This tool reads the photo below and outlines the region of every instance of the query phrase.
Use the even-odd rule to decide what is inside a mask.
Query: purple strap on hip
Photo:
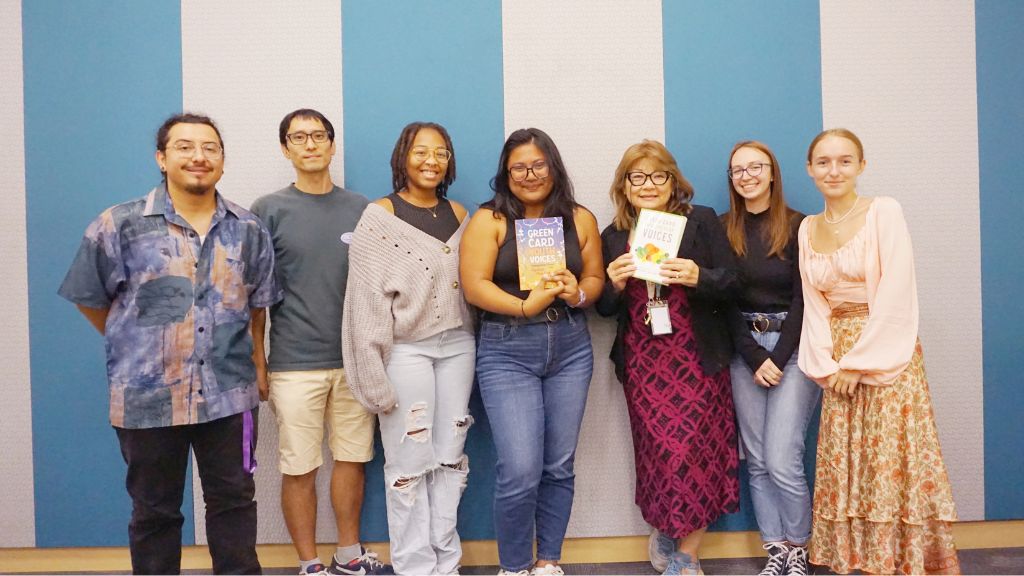
[[[252,411],[249,410],[243,413],[243,436],[242,440],[243,460],[243,468],[249,474],[253,474],[257,467],[257,463],[253,451],[253,418]]]

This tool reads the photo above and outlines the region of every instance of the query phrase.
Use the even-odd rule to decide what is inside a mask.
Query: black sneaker
[[[792,546],[789,551],[788,556],[786,561],[787,565],[787,570],[786,575],[805,576],[808,574],[808,556],[806,547],[800,546]]]
[[[768,553],[768,560],[765,567],[759,574],[759,576],[781,576],[787,574],[787,562],[791,552],[790,548],[783,542],[770,542],[764,544],[763,547]]]
[[[332,557],[332,562],[328,572],[335,575],[356,575],[360,576],[373,574],[374,575],[393,575],[395,573],[391,565],[380,562],[376,553],[369,551],[365,548],[361,546],[362,554],[345,564],[339,563],[336,557]]]

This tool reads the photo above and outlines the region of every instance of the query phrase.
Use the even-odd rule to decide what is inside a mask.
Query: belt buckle
[[[545,311],[545,315],[547,322],[552,323],[556,322],[560,315],[558,309],[549,307]]]
[[[766,316],[762,315],[757,315],[752,321],[752,326],[755,332],[762,334],[768,330],[770,326],[770,320]]]

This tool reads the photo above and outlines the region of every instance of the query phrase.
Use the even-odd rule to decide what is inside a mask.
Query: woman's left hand
[[[543,276],[543,281],[548,282],[560,282],[563,288],[557,297],[564,301],[568,306],[576,306],[580,301],[579,295],[580,289],[578,280],[572,272],[567,269],[564,269],[556,272],[547,274]]]
[[[699,277],[699,267],[693,260],[681,258],[669,258],[660,263],[660,274],[665,280],[664,284],[679,284],[691,287],[696,287]]]
[[[829,377],[829,386],[834,392],[852,397],[855,391],[861,377],[860,372],[841,369],[837,372]]]

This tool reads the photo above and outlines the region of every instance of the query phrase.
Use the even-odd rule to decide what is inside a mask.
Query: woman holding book
[[[691,204],[693,189],[666,148],[659,142],[647,140],[627,148],[617,168],[609,195],[615,207],[614,222],[601,233],[607,273],[606,287],[597,307],[600,314],[618,317],[618,329],[611,353],[619,380],[623,383],[635,450],[636,501],[645,520],[654,527],[649,550],[653,566],[667,574],[700,574],[699,549],[706,528],[721,515],[738,510],[739,495],[735,422],[728,367],[733,353],[725,314],[737,285],[734,256],[716,214],[709,208]],[[656,282],[633,277],[639,271],[632,253],[648,254],[644,230],[636,227],[642,208],[686,217],[685,228],[669,258],[662,260]]]
[[[603,286],[601,248],[595,216],[574,200],[573,187],[555,144],[545,132],[531,128],[513,131],[502,148],[496,175],[490,183],[495,195],[474,214],[462,241],[461,276],[468,301],[481,310],[476,370],[481,396],[488,416],[497,453],[497,470],[494,510],[501,574],[532,570],[536,575],[563,574],[558,562],[573,500],[574,486],[573,462],[594,362],[584,310],[599,297]],[[548,273],[532,290],[521,290],[515,226],[516,220],[560,217],[563,224],[565,268]],[[535,530],[537,558],[534,563],[533,538]]]
[[[823,213],[806,218],[799,228],[800,262],[805,307],[798,362],[801,369],[824,389],[817,455],[810,561],[842,574],[855,570],[878,574],[958,573],[959,567],[951,526],[957,517],[946,470],[942,459],[918,336],[918,303],[911,241],[899,202],[890,197],[861,197],[855,185],[866,164],[861,141],[847,129],[832,129],[820,133],[809,146],[807,170],[826,201]]]
[[[391,160],[393,193],[367,206],[351,239],[342,337],[346,378],[357,400],[378,415],[385,458],[384,470],[392,564],[398,574],[456,574],[461,558],[461,546],[456,527],[458,505],[466,485],[469,466],[463,449],[472,419],[467,409],[473,383],[475,348],[471,316],[458,283],[459,246],[467,221],[464,207],[445,196],[457,173],[452,141],[444,127],[433,123],[415,122],[405,126],[395,145]]]
[[[748,469],[751,498],[764,546],[770,557],[761,575],[804,574],[808,572],[806,547],[811,534],[811,500],[804,465],[806,431],[820,396],[820,389],[804,376],[797,365],[796,347],[799,343],[803,312],[802,289],[799,268],[799,245],[796,234],[804,215],[789,208],[783,194],[782,174],[776,156],[764,143],[744,140],[733,147],[726,170],[730,188],[730,209],[721,217],[732,249],[737,256],[741,288],[731,313],[733,341],[738,351],[731,364],[732,391]]]

